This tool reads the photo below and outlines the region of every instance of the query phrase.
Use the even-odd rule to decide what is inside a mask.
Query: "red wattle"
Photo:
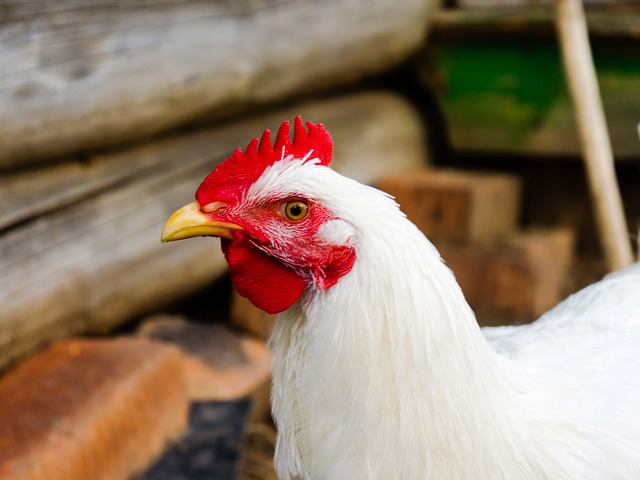
[[[254,305],[270,314],[280,313],[288,309],[300,296],[307,287],[307,282],[296,272],[279,261],[242,241],[231,241],[222,239],[222,249],[229,266],[231,279],[240,295],[250,300]]]

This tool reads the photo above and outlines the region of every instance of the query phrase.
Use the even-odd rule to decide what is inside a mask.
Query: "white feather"
[[[297,192],[316,199],[343,221],[336,232],[323,234],[337,242],[343,239],[356,247],[357,259],[352,271],[327,290],[309,288],[298,302],[278,318],[271,340],[274,351],[273,411],[279,429],[275,464],[281,479],[621,479],[640,478],[640,266],[636,265],[578,293],[530,326],[487,329],[482,333],[453,276],[431,243],[404,216],[390,197],[314,163],[288,159],[274,164],[252,188],[252,198]]]

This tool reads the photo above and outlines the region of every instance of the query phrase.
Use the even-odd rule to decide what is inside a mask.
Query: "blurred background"
[[[268,412],[269,353],[264,344],[272,319],[233,294],[216,240],[204,238],[162,246],[159,232],[172,211],[191,201],[199,182],[238,146],[296,116],[327,126],[335,141],[334,169],[393,194],[407,215],[430,237],[454,272],[481,325],[529,323],[571,293],[601,277],[608,270],[598,233],[556,29],[556,14],[552,0],[209,0],[0,1],[0,370],[0,479],[55,472],[61,427],[83,466],[58,478],[232,478],[274,478],[270,463],[274,435]],[[82,422],[65,424],[69,411],[78,416],[103,380],[81,374],[93,364],[74,361],[75,383],[90,382],[73,397],[64,400],[70,376],[44,384],[59,373],[44,366],[63,364],[96,348],[122,359],[159,343],[174,352],[181,369],[176,381],[186,383],[177,423],[166,432],[154,433],[158,445],[111,473],[91,448],[84,446]],[[632,1],[584,0],[592,51],[626,216],[629,243],[637,250],[640,210],[640,5]],[[94,367],[113,380],[138,369],[135,358],[112,372],[101,363]],[[117,439],[127,435],[107,421],[103,428]],[[131,350],[111,347],[123,339],[132,339]],[[50,412],[56,397],[72,405]],[[112,396],[91,400],[106,406]],[[195,432],[197,448],[186,438]],[[45,413],[33,416],[27,405]]]

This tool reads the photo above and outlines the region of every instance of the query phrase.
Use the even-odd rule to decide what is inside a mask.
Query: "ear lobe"
[[[356,253],[354,247],[344,246],[338,246],[331,249],[323,263],[323,267],[318,269],[314,274],[315,281],[319,288],[324,289],[330,288],[334,285],[345,275],[351,271],[356,259]]]
[[[281,313],[289,308],[302,294],[308,285],[306,280],[295,271],[276,259],[241,241],[231,241],[223,239],[221,243],[223,252],[228,263],[231,278],[239,294],[248,299],[257,307],[271,314]]]

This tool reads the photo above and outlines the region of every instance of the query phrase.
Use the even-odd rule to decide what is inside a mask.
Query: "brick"
[[[223,401],[235,400],[251,394],[270,378],[271,368],[271,352],[266,347],[263,341],[234,332],[224,325],[191,321],[183,317],[174,315],[156,315],[145,320],[139,333],[153,340],[173,344],[181,351],[183,374],[191,400],[196,401],[218,400]]]
[[[277,315],[271,315],[256,307],[247,299],[239,295],[234,289],[232,296],[231,309],[231,318],[233,323],[243,330],[256,337],[265,341],[267,340],[272,330],[275,319]]]
[[[467,300],[474,310],[481,325],[490,325],[524,323],[534,320],[547,310],[555,305],[563,298],[573,251],[574,238],[570,231],[565,229],[553,229],[522,232],[498,239],[490,244],[480,245],[464,245],[442,242],[436,244],[443,258],[455,274]]]
[[[188,401],[177,350],[141,339],[124,338],[113,340],[68,340],[54,345],[45,351],[32,357],[0,379],[0,480],[103,480],[125,479],[143,468],[161,452],[167,442],[178,437],[187,426]]]
[[[384,178],[378,182],[378,187],[395,197],[403,212],[433,241],[442,240],[457,242],[484,242],[515,231],[520,207],[521,187],[519,179],[512,175],[500,173],[487,173],[448,169],[424,169]]]

